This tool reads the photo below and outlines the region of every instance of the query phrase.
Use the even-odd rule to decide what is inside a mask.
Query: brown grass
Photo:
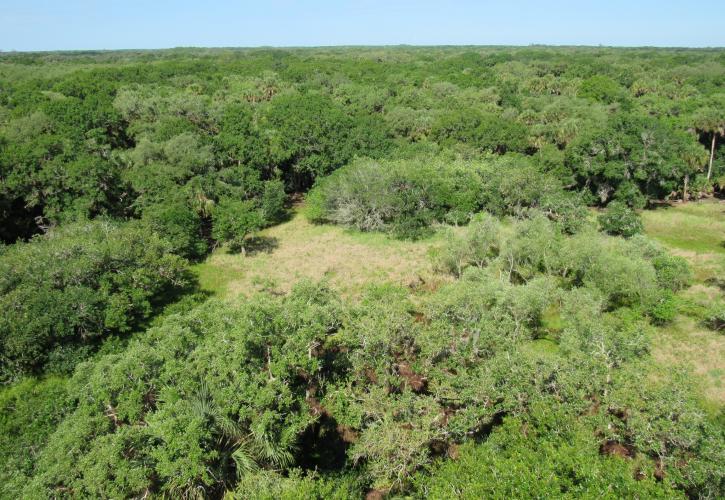
[[[205,262],[197,266],[202,287],[223,296],[232,297],[247,296],[262,289],[283,293],[289,291],[295,283],[305,278],[316,280],[325,279],[345,297],[357,297],[369,283],[393,283],[405,286],[423,282],[430,287],[447,278],[438,275],[434,272],[429,254],[429,248],[437,242],[437,238],[416,242],[395,240],[385,235],[354,232],[336,226],[311,224],[300,214],[296,212],[290,221],[263,231],[260,235],[270,243],[270,248],[245,255],[229,253],[226,249],[219,249]]]

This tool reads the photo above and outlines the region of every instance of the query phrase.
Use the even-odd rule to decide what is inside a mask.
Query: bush
[[[635,479],[635,465],[623,458],[601,456],[600,444],[594,437],[594,430],[585,423],[577,422],[576,418],[553,409],[547,410],[556,417],[542,422],[523,418],[509,418],[481,444],[467,443],[455,451],[456,459],[442,462],[428,476],[421,474],[416,477],[415,484],[418,497],[449,498],[454,491],[465,498],[517,498],[527,494],[539,498],[578,498],[595,497],[606,491],[616,497],[658,497],[677,496],[670,484],[658,483],[651,474]]]
[[[577,232],[586,220],[587,211],[579,196],[564,191],[560,183],[548,174],[541,173],[523,156],[513,155],[501,158],[490,157],[478,162],[448,159],[443,156],[393,161],[360,160],[341,169],[317,184],[308,196],[307,216],[314,221],[327,221],[356,228],[363,231],[386,231],[402,237],[418,237],[428,232],[431,225],[439,221],[458,225],[467,223],[473,215],[483,209],[496,215],[535,216],[543,213],[567,233]]]
[[[668,254],[664,250],[662,253],[654,257],[651,261],[655,269],[660,287],[669,289],[675,292],[683,289],[691,285],[693,278],[693,274],[686,259]]]
[[[482,197],[482,205],[484,209],[496,215],[511,215],[521,217],[529,217],[543,214],[555,223],[563,231],[572,234],[580,230],[587,218],[586,206],[579,195],[565,191],[560,182],[551,175],[543,172],[533,165],[527,157],[516,155],[510,155],[498,158],[493,157],[476,166],[483,180]]]
[[[639,215],[625,205],[619,202],[613,202],[608,205],[606,212],[598,217],[601,229],[609,234],[616,235],[620,235],[626,238],[631,237],[643,231],[643,226]]]
[[[500,225],[496,219],[488,214],[478,214],[473,218],[464,234],[460,238],[451,233],[446,239],[445,243],[437,255],[439,267],[457,277],[461,276],[465,268],[471,265],[483,268],[498,255],[501,242]]]
[[[722,467],[715,465],[725,451],[725,437],[716,422],[710,422],[697,401],[697,391],[693,385],[691,374],[683,370],[669,370],[667,384],[653,382],[654,377],[662,377],[662,373],[643,373],[638,366],[616,372],[612,390],[602,402],[608,410],[602,421],[605,439],[628,445],[640,455],[655,461],[659,477],[663,483],[673,485],[691,496],[703,498],[719,498],[723,496],[724,487]]]
[[[410,238],[420,237],[428,232],[432,223],[447,220],[459,223],[468,221],[479,208],[479,192],[481,181],[473,171],[455,163],[449,164],[433,159],[383,161],[359,160],[339,170],[316,186],[308,196],[308,217],[315,221],[325,220],[365,231],[383,231],[390,232],[399,237]]]
[[[588,210],[578,195],[561,190],[542,196],[539,207],[541,211],[559,227],[564,232],[570,234],[576,233],[583,227],[587,220],[588,214]]]
[[[654,303],[650,308],[649,313],[655,323],[662,324],[667,323],[673,320],[677,314],[678,310],[678,302],[676,297],[672,291],[668,289],[664,289]]]
[[[285,212],[286,195],[283,182],[279,180],[271,180],[264,183],[264,187],[260,199],[260,208],[262,217],[264,221],[265,225],[271,225],[279,222],[283,219]]]
[[[705,321],[707,327],[717,332],[721,332],[725,331],[725,305],[721,304],[714,304],[707,313]]]
[[[219,497],[226,487],[240,479],[244,490],[252,485],[249,480],[265,471],[291,471],[300,437],[317,419],[308,406],[308,384],[299,378],[303,373],[309,383],[320,384],[327,362],[324,354],[316,355],[311,346],[322,346],[340,325],[338,301],[327,289],[311,285],[300,285],[286,299],[258,298],[239,307],[212,300],[189,312],[169,317],[158,327],[133,340],[124,351],[101,356],[94,362],[81,365],[68,384],[69,398],[76,404],[57,428],[39,456],[32,481],[24,483],[24,497],[56,496],[69,489],[83,497],[133,497],[153,489],[172,497],[189,497],[200,490]],[[258,485],[261,495],[268,489],[262,484]],[[299,485],[312,489],[310,482]]]
[[[0,497],[7,498],[17,497],[17,492],[21,490],[33,473],[37,456],[59,423],[71,407],[66,394],[66,380],[59,377],[48,377],[42,380],[27,379],[10,387],[0,388],[0,462],[4,463],[0,475]]]

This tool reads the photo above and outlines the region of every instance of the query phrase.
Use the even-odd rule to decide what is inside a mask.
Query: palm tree
[[[699,172],[705,159],[705,153],[699,145],[694,143],[685,148],[681,153],[681,158],[689,169],[689,170],[685,172],[683,184],[682,202],[687,202],[688,198],[688,192],[689,176],[690,172]]]
[[[711,177],[714,156],[717,138],[719,136],[725,135],[725,110],[713,107],[701,109],[696,115],[694,120],[696,129],[711,134],[711,142],[709,162],[707,174],[707,180],[709,181]]]
[[[281,446],[266,430],[254,428],[250,429],[228,416],[214,400],[206,382],[201,382],[199,388],[190,401],[192,411],[208,423],[217,439],[218,450],[220,454],[222,469],[226,469],[226,463],[230,457],[234,463],[237,477],[253,472],[264,466],[280,469],[288,467],[294,461],[294,456],[291,451]],[[225,483],[229,478],[224,478]]]

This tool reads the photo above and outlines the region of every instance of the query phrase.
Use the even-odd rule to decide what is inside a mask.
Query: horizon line
[[[157,51],[188,50],[222,50],[289,49],[329,49],[404,48],[539,48],[580,48],[603,49],[669,49],[702,50],[723,50],[725,46],[709,45],[696,46],[674,45],[610,45],[600,44],[596,45],[582,44],[553,44],[541,43],[519,44],[408,44],[403,43],[399,44],[347,44],[325,45],[261,45],[239,46],[174,46],[151,48],[132,47],[128,48],[66,48],[35,50],[0,49],[0,54],[37,54],[97,52],[102,53],[140,51],[148,52]]]

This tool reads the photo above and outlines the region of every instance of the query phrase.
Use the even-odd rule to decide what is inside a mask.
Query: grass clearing
[[[227,248],[219,248],[204,262],[194,267],[202,289],[223,297],[233,298],[264,290],[285,293],[297,282],[306,278],[315,280],[326,279],[346,297],[357,297],[367,285],[377,283],[395,283],[404,286],[414,285],[424,288],[434,288],[447,278],[434,272],[429,250],[442,240],[440,233],[422,241],[400,241],[380,233],[362,233],[335,226],[310,224],[301,213],[295,212],[290,220],[261,232],[258,245],[246,254],[230,253]]]
[[[660,335],[654,343],[653,358],[663,369],[674,366],[690,367],[700,383],[704,396],[716,412],[725,407],[725,336],[702,327],[698,312],[703,310],[715,300],[725,300],[725,293],[712,281],[725,278],[725,201],[710,200],[695,203],[679,204],[642,213],[646,233],[661,243],[673,253],[688,259],[693,269],[696,283],[681,294],[687,314],[681,314],[669,325],[659,329]]]
[[[685,316],[678,316],[670,325],[660,330],[662,334],[654,341],[653,356],[655,360],[663,369],[674,366],[688,367],[700,379],[703,395],[712,405],[721,406],[725,404],[725,336],[709,330],[699,325],[696,319]]]
[[[688,259],[692,263],[698,282],[704,282],[710,278],[722,277],[725,273],[725,202],[713,200],[681,204],[643,212],[642,216],[646,233],[662,243],[674,253]]]

